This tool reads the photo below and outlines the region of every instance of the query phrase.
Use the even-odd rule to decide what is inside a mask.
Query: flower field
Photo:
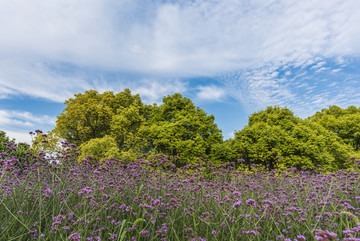
[[[74,146],[67,144],[67,151],[60,154],[56,158],[40,153],[27,160],[19,160],[5,153],[0,153],[0,195],[1,199],[0,240],[169,240],[324,240],[360,240],[360,189],[359,173],[342,170],[335,173],[324,173],[312,171],[297,170],[293,168],[282,171],[267,171],[255,166],[245,167],[241,161],[215,166],[205,160],[179,168],[174,165],[174,160],[164,156],[142,157],[133,162],[124,163],[117,160],[109,160],[104,163],[97,163],[89,157],[78,163],[74,161],[78,154]]]

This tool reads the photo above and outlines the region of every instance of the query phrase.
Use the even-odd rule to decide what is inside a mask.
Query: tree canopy
[[[119,148],[123,148],[127,148],[126,142],[133,137],[138,128],[133,128],[134,123],[128,123],[135,119],[141,115],[143,105],[139,95],[132,95],[129,89],[125,89],[124,91],[116,94],[110,91],[105,92],[101,94],[94,90],[85,91],[85,94],[76,94],[75,97],[65,101],[66,106],[64,110],[57,118],[56,126],[54,130],[61,137],[72,143],[79,145],[92,139],[97,138],[101,138],[107,135],[112,135],[118,140]],[[127,126],[127,132],[122,132],[118,129],[121,128],[126,124]],[[135,114],[135,117],[130,116]]]
[[[235,132],[235,137],[231,144],[233,151],[240,157],[251,163],[256,163],[266,165],[271,168],[278,167],[302,167],[310,169],[319,165],[328,167],[334,169],[339,169],[345,164],[343,163],[354,154],[354,150],[335,134],[330,132],[320,125],[307,120],[303,120],[298,117],[294,116],[293,112],[288,109],[275,106],[276,107],[269,107],[265,110],[252,114],[249,118],[249,125],[245,126],[241,131]]]
[[[175,156],[186,159],[192,159],[198,157],[206,157],[210,154],[212,145],[218,143],[222,142],[222,136],[221,131],[214,122],[215,119],[213,115],[207,115],[205,111],[195,106],[189,98],[183,97],[178,93],[164,97],[162,105],[158,107],[154,107],[152,118],[150,121],[149,133],[154,150],[154,151],[162,153],[166,155]]]
[[[333,105],[328,108],[325,108],[320,111],[316,112],[313,116],[309,117],[309,121],[315,122],[319,124],[328,130],[336,134],[341,138],[348,144],[352,146],[358,151],[360,147],[360,109],[354,106],[350,106],[345,109],[343,109],[335,105]]]
[[[58,117],[56,126],[53,133],[70,142],[79,145],[83,153],[80,159],[90,155],[94,155],[101,160],[112,155],[119,158],[127,157],[133,158],[136,153],[155,154],[163,154],[169,156],[178,156],[178,160],[189,161],[202,157],[209,159],[218,163],[234,161],[241,158],[246,160],[248,164],[254,163],[261,164],[270,168],[289,167],[301,167],[309,169],[320,165],[335,170],[343,167],[345,161],[355,154],[360,144],[360,109],[353,106],[343,109],[333,105],[307,119],[298,118],[290,109],[276,106],[270,106],[264,110],[253,113],[249,118],[248,125],[234,134],[234,138],[223,141],[222,133],[216,124],[214,116],[209,115],[190,100],[178,93],[164,97],[161,104],[143,105],[139,94],[132,94],[128,88],[121,92],[116,94],[110,91],[102,93],[92,90],[77,94],[65,102],[66,107]],[[103,149],[100,153],[97,149]]]
[[[144,152],[154,154],[163,154],[173,156],[178,156],[185,159],[195,159],[198,157],[205,157],[210,154],[212,144],[223,142],[221,133],[214,121],[214,115],[206,115],[205,111],[194,105],[190,99],[183,97],[178,93],[164,97],[162,105],[143,105],[139,95],[132,95],[130,90],[126,89],[118,94],[109,91],[101,94],[94,90],[86,91],[85,94],[76,94],[75,97],[65,101],[66,106],[64,110],[57,118],[57,124],[54,130],[59,136],[72,143],[83,146],[93,139],[99,139],[109,136],[115,141],[120,152]],[[92,142],[92,146],[97,145]]]

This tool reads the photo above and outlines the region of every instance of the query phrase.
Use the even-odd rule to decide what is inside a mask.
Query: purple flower
[[[150,232],[147,230],[142,230],[140,233],[141,235],[149,238],[150,236]]]
[[[109,239],[109,240],[113,240],[117,239],[118,235],[116,234],[112,234]]]
[[[242,202],[240,199],[239,201],[238,201],[233,204],[233,208],[235,209],[239,206],[241,206]]]
[[[47,188],[45,189],[45,193],[50,194],[50,195],[54,193],[53,192],[51,189]]]
[[[315,238],[319,241],[323,241],[338,240],[337,236],[338,235],[334,233],[327,230],[326,231],[319,229],[320,230],[316,230],[315,234]]]
[[[249,199],[246,201],[246,205],[249,206],[251,206],[255,207],[256,205],[256,201],[253,199]]]
[[[297,235],[297,241],[304,241],[307,239],[302,235]]]
[[[81,239],[80,233],[79,235],[77,232],[73,231],[69,236],[68,239],[78,241],[82,240]]]

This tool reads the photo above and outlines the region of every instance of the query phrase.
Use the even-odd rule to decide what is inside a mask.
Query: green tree
[[[113,116],[110,127],[111,129],[111,134],[115,139],[118,144],[119,150],[130,151],[128,150],[140,151],[146,146],[145,131],[146,121],[145,117],[141,114],[141,106],[133,105],[126,108],[122,107],[118,109],[116,114]]]
[[[6,152],[6,154],[9,150],[8,149],[8,144],[12,142],[13,143],[15,143],[15,139],[12,139],[12,140],[7,136],[5,131],[0,130],[0,153],[2,152]]]
[[[149,143],[154,148],[154,152],[164,154],[170,156],[178,156],[185,160],[195,159],[198,157],[207,157],[211,152],[212,145],[222,142],[222,136],[221,131],[214,122],[215,119],[213,115],[207,115],[205,111],[195,106],[189,98],[183,97],[180,93],[164,97],[162,105],[158,107],[154,104],[148,130],[148,134],[151,139]]]
[[[37,154],[41,151],[48,153],[46,154],[54,155],[63,150],[61,143],[62,139],[53,131],[50,131],[46,133],[39,132],[37,133],[33,133],[34,137],[32,141],[32,146],[31,146],[33,154]]]
[[[209,158],[212,162],[212,163],[216,165],[224,163],[228,163],[237,160],[239,155],[233,149],[233,144],[234,140],[233,139],[229,139],[220,143],[216,143],[211,146],[211,153]]]
[[[329,108],[325,108],[320,111],[316,112],[313,116],[309,117],[310,121],[318,123],[328,130],[329,130],[337,134],[341,138],[348,144],[351,145],[358,151],[360,147],[360,109],[354,106],[350,106],[345,109],[343,109],[335,105],[329,106]]]
[[[62,113],[57,117],[56,126],[54,130],[57,133],[63,138],[72,143],[79,145],[94,138],[100,138],[110,133],[110,125],[113,114],[113,110],[111,106],[115,105],[114,100],[114,96],[112,92],[105,92],[101,94],[94,90],[85,91],[85,94],[76,94],[75,97],[65,101],[64,105],[67,105]]]
[[[232,149],[238,156],[238,158],[243,158],[249,163],[261,164],[270,168],[283,167],[302,167],[310,169],[319,165],[323,166],[327,165],[329,169],[335,170],[343,167],[344,163],[353,155],[354,150],[335,134],[327,130],[319,124],[298,118],[288,108],[274,107],[269,107],[265,110],[252,114],[249,118],[249,124],[240,131],[235,132],[235,137],[232,143]]]
[[[20,161],[15,165],[17,166],[23,166],[24,164],[28,164],[31,162],[32,158],[32,154],[30,150],[30,146],[28,144],[24,143],[17,143],[15,139],[11,139],[7,136],[5,131],[0,130],[0,158],[7,159],[11,157],[14,157]]]
[[[200,157],[208,157],[211,152],[212,145],[222,142],[222,136],[221,131],[214,122],[214,115],[206,115],[205,111],[194,105],[190,99],[183,97],[179,94],[170,95],[163,98],[163,103],[160,107],[155,104],[151,105],[143,105],[139,95],[132,95],[130,90],[126,89],[116,95],[111,92],[105,92],[101,94],[93,90],[87,91],[83,94],[79,94],[65,102],[66,106],[63,112],[58,116],[57,124],[53,132],[70,142],[83,146],[88,145],[90,140],[95,139],[100,140],[106,136],[111,137],[115,142],[119,150],[126,156],[133,157],[134,153],[142,151],[147,153],[158,154],[160,153],[171,156],[179,156],[184,160],[193,159]]]
[[[109,159],[111,158],[115,158],[120,159],[121,155],[117,146],[114,138],[108,135],[105,136],[101,138],[95,138],[88,141],[79,146],[79,150],[80,150],[82,154],[80,155],[78,159],[80,162],[88,156],[90,156],[96,161],[104,162]]]
[[[56,126],[54,130],[60,137],[72,143],[80,145],[94,138],[101,138],[107,135],[114,137],[117,142],[119,149],[127,151],[132,148],[139,148],[136,144],[140,139],[137,134],[141,126],[144,122],[144,107],[138,94],[132,95],[129,89],[125,89],[124,91],[116,94],[110,91],[105,92],[101,94],[94,90],[87,91],[83,94],[76,94],[75,97],[65,101],[66,106],[63,112],[57,118]]]

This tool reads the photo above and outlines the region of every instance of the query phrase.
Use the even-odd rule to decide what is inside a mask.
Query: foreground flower
[[[320,241],[327,241],[338,240],[337,236],[338,235],[334,233],[327,230],[326,231],[319,229],[321,230],[316,230],[315,234],[315,238]]]

